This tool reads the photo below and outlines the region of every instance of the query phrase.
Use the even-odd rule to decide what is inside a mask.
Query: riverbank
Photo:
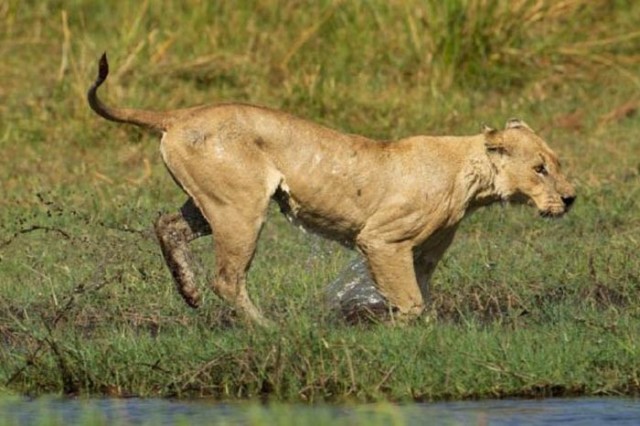
[[[543,322],[518,319],[509,324],[449,324],[443,323],[423,324],[401,329],[385,327],[361,328],[293,323],[273,332],[266,333],[236,328],[212,331],[194,325],[150,327],[102,327],[86,336],[65,327],[39,340],[32,336],[28,356],[15,352],[3,359],[3,376],[9,388],[28,394],[60,392],[70,395],[93,395],[161,397],[214,397],[220,399],[264,399],[276,401],[334,402],[347,401],[423,401],[449,399],[594,395],[637,395],[640,388],[637,361],[640,349],[635,342],[640,323],[626,315],[611,316],[603,323],[601,312],[583,312],[580,317],[563,318],[557,314]]]

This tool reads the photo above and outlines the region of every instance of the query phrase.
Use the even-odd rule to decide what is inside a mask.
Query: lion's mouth
[[[541,210],[543,211],[539,211],[540,216],[544,218],[549,218],[553,219],[563,217],[567,210],[561,211]]]
[[[561,196],[561,203],[554,203],[545,209],[540,209],[539,213],[542,217],[549,218],[557,218],[561,217],[568,212],[571,208],[575,200],[575,195],[568,196]]]

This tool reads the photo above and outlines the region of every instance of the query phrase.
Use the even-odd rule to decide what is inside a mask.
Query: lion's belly
[[[362,220],[358,211],[354,211],[353,206],[341,204],[339,196],[332,200],[321,200],[322,197],[299,197],[289,189],[283,182],[272,197],[278,204],[282,213],[293,223],[322,236],[338,242],[347,247],[353,247],[356,236],[362,226]]]

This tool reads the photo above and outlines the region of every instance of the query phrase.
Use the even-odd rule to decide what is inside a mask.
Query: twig
[[[69,58],[70,47],[71,33],[68,24],[68,19],[66,9],[61,12],[63,38],[60,68],[58,72],[58,82],[62,81],[66,72],[68,68],[69,63],[68,56]]]
[[[232,359],[236,358],[236,353],[240,353],[244,350],[240,350],[221,354],[201,364],[194,370],[187,371],[173,378],[173,380],[165,387],[177,389],[178,394],[184,392],[190,384],[194,382],[196,378],[219,363],[226,358],[230,358]],[[166,373],[171,373],[165,370],[160,370]]]
[[[149,228],[139,229],[131,228],[124,226],[115,226],[107,224],[102,221],[97,224],[100,226],[107,229],[117,231],[128,233],[137,234],[144,236],[148,236],[154,233]]]
[[[0,244],[0,249],[4,248],[10,244],[20,235],[40,230],[43,230],[47,232],[54,232],[58,233],[67,239],[71,239],[71,235],[65,231],[59,228],[37,225],[32,225],[32,226],[25,228],[15,232],[12,237],[1,243]]]
[[[47,344],[55,356],[61,376],[61,379],[63,383],[63,392],[67,395],[77,393],[78,389],[76,384],[74,383],[73,376],[58,344],[53,335],[53,331],[51,326],[43,315],[41,319],[48,333],[48,337],[44,338],[43,342]],[[55,326],[54,322],[53,326]]]
[[[345,344],[344,350],[347,362],[347,367],[348,365],[350,379],[351,383],[351,387],[347,393],[347,394],[351,394],[357,390],[355,375],[354,369],[351,357],[349,350]]]
[[[119,81],[122,77],[124,75],[131,69],[134,62],[137,56],[143,49],[148,42],[144,39],[137,44],[133,50],[127,57],[121,67],[114,73],[113,80]],[[152,32],[151,35],[155,35],[155,32]]]
[[[387,371],[380,381],[375,387],[377,393],[380,389],[387,381],[391,376],[397,367],[394,365]]]
[[[281,61],[279,67],[283,70],[287,70],[289,62],[292,58],[321,28],[333,15],[337,8],[342,5],[342,0],[333,1],[333,4],[327,8],[322,16],[317,20],[316,24],[302,32],[298,38]]]
[[[581,48],[588,47],[605,46],[613,44],[617,44],[623,42],[635,39],[640,37],[640,31],[636,31],[630,33],[602,39],[593,39],[582,42],[575,43],[566,47]]]

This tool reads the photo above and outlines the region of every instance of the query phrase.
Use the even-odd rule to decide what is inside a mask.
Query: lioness
[[[305,227],[361,252],[377,290],[386,298],[395,319],[413,319],[424,311],[428,280],[464,216],[475,209],[499,201],[533,202],[542,216],[557,217],[566,213],[576,198],[574,189],[561,172],[560,164],[554,152],[521,120],[511,119],[502,132],[488,127],[479,135],[459,137],[415,136],[393,142],[379,142],[361,136],[344,134],[281,112],[257,106],[231,103],[161,112],[108,107],[98,99],[97,90],[108,76],[108,61],[105,54],[100,60],[98,77],[88,91],[88,102],[94,111],[107,120],[137,125],[162,132],[160,148],[163,159],[172,176],[189,197],[179,213],[160,216],[154,226],[166,261],[181,294],[189,305],[196,307],[200,299],[189,263],[188,241],[213,232],[216,264],[212,287],[216,294],[249,319],[261,324],[267,323],[246,292],[246,279],[270,200],[274,199],[286,216]]]

